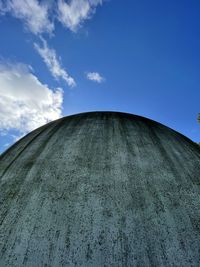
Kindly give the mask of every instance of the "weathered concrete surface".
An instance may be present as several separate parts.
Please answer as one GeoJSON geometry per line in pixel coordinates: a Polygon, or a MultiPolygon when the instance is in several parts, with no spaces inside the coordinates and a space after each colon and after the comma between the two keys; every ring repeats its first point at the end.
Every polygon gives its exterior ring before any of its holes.
{"type": "Polygon", "coordinates": [[[0,157],[0,267],[6,267],[25,266],[29,267],[56,266],[192,266],[200,266],[200,151],[197,145],[185,137],[162,125],[147,119],[129,114],[101,112],[95,112],[76,115],[64,118],[37,129],[18,142],[0,157]]]}

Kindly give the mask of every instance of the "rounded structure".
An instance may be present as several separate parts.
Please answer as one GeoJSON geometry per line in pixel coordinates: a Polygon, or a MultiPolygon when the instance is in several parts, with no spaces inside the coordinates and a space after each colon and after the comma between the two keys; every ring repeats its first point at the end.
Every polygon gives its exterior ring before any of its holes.
{"type": "Polygon", "coordinates": [[[145,118],[129,114],[113,112],[90,112],[67,117],[57,120],[37,129],[26,136],[5,152],[0,159],[0,266],[5,267],[28,266],[26,267],[96,266],[200,266],[200,149],[191,140],[163,125],[145,118]]]}

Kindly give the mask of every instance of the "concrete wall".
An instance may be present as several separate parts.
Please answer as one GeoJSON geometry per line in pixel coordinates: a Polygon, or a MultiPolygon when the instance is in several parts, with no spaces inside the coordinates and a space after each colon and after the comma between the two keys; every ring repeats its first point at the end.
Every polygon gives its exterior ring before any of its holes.
{"type": "Polygon", "coordinates": [[[193,142],[176,132],[160,124],[144,118],[127,114],[108,112],[96,112],[67,117],[49,124],[38,129],[26,136],[0,157],[0,267],[87,266],[200,266],[200,149],[193,142]]]}

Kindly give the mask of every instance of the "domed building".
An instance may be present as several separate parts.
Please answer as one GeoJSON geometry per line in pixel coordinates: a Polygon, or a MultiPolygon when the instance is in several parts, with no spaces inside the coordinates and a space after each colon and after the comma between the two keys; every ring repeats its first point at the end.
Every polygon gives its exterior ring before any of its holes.
{"type": "Polygon", "coordinates": [[[0,267],[26,267],[97,266],[200,266],[200,150],[198,146],[186,137],[165,126],[146,118],[129,114],[113,112],[91,112],[66,117],[50,123],[35,130],[23,138],[0,156],[0,267]]]}

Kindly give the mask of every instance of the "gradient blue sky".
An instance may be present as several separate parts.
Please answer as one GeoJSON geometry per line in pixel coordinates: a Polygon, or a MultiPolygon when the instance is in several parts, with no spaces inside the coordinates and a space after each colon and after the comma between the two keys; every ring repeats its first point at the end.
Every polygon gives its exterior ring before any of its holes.
{"type": "MultiPolygon", "coordinates": [[[[147,117],[162,123],[180,132],[195,141],[200,141],[200,131],[197,116],[200,109],[200,0],[192,0],[111,0],[109,1],[97,1],[96,5],[90,7],[90,20],[86,15],[74,30],[54,17],[54,30],[50,33],[46,31],[34,32],[27,24],[23,17],[13,13],[13,9],[6,7],[2,8],[2,14],[0,18],[0,34],[1,38],[0,49],[1,71],[8,73],[19,65],[30,66],[25,70],[25,75],[32,73],[42,85],[46,85],[54,93],[57,87],[63,88],[62,103],[59,107],[61,111],[61,116],[87,111],[100,110],[110,110],[127,112],[147,117]],[[76,86],[72,87],[61,78],[56,80],[34,45],[42,46],[47,43],[48,48],[54,51],[61,66],[76,82],[76,86]],[[97,72],[104,78],[98,82],[87,79],[88,72],[97,72]]],[[[0,143],[0,151],[4,151],[15,140],[15,136],[28,132],[28,128],[20,130],[17,126],[13,128],[4,122],[0,123],[1,128],[0,143]]],[[[0,119],[9,121],[12,116],[7,110],[0,119]]],[[[25,88],[22,95],[29,94],[30,88],[25,88]]],[[[9,104],[16,99],[10,95],[9,104]]],[[[40,5],[42,1],[30,0],[40,5]]],[[[49,20],[54,15],[49,12],[49,20]]],[[[2,92],[0,87],[0,100],[2,92]]],[[[88,0],[80,0],[84,3],[88,0]]],[[[64,1],[70,5],[70,1],[64,1]]],[[[4,108],[3,104],[0,111],[4,108]]]]}

